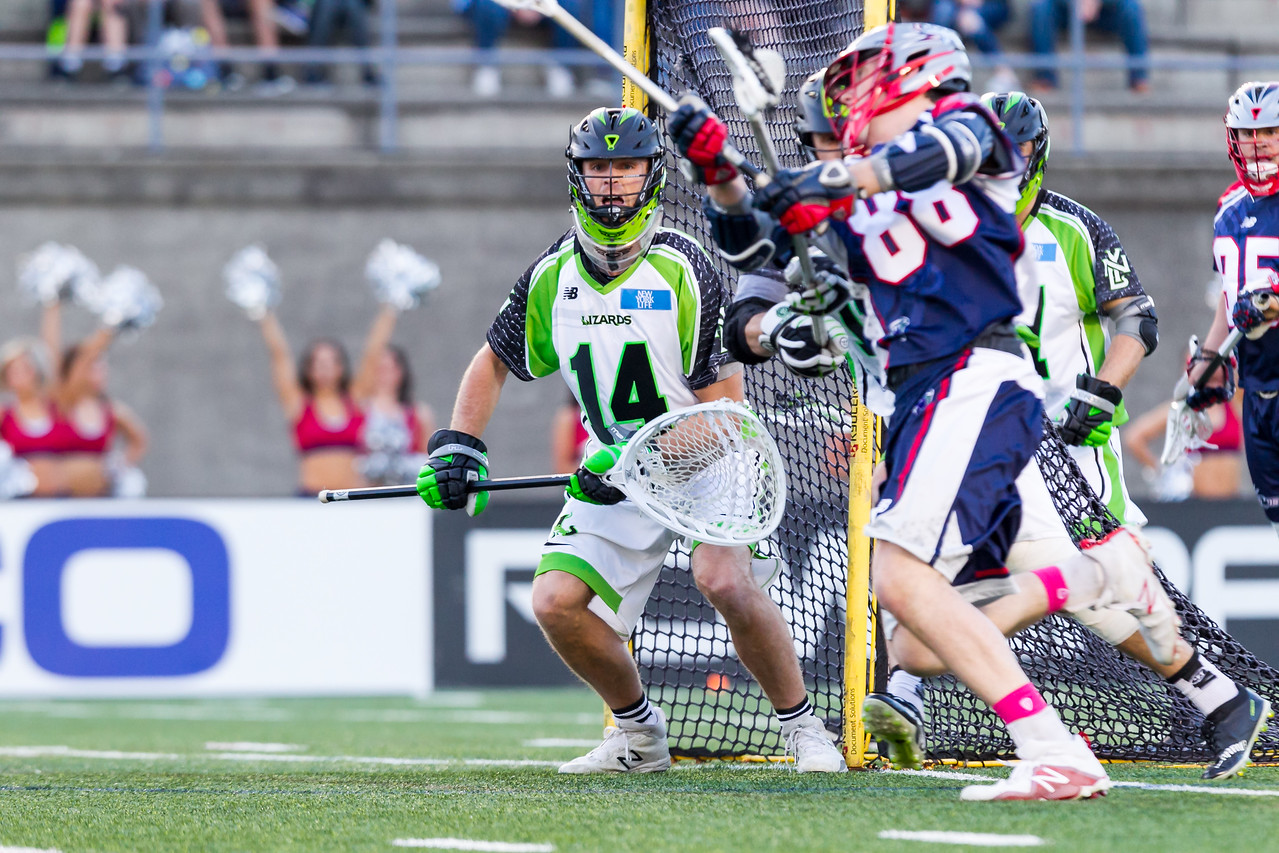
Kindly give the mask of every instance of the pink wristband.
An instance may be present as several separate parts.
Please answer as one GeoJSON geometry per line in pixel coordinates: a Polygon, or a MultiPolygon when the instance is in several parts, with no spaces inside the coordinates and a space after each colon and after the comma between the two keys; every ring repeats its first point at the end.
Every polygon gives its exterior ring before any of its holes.
{"type": "Polygon", "coordinates": [[[1031,572],[1043,585],[1047,596],[1048,606],[1047,613],[1051,614],[1060,610],[1066,605],[1069,597],[1069,591],[1061,571],[1057,566],[1049,566],[1031,572]]]}

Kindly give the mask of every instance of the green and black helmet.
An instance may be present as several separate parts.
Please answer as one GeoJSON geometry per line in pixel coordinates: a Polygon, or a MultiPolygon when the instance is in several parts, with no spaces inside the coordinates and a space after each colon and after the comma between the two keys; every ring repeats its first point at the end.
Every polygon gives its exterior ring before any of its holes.
{"type": "Polygon", "coordinates": [[[634,108],[598,108],[572,126],[567,150],[568,173],[578,238],[583,250],[596,264],[614,275],[625,270],[646,251],[660,222],[661,198],[666,178],[665,151],[661,133],[654,123],[634,108]],[[592,194],[581,166],[584,160],[644,158],[649,161],[648,173],[641,189],[631,198],[596,199],[592,194]]]}
{"type": "Polygon", "coordinates": [[[1050,147],[1049,131],[1046,114],[1039,101],[1022,92],[1013,91],[1004,93],[986,93],[980,100],[995,114],[1012,140],[1019,145],[1026,142],[1035,142],[1020,184],[1021,197],[1015,210],[1018,215],[1033,207],[1042,186],[1050,147]]]}

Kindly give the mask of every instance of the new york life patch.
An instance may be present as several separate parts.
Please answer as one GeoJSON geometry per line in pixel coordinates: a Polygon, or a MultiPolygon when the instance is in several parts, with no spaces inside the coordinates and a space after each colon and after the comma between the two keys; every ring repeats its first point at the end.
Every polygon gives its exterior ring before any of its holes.
{"type": "Polygon", "coordinates": [[[636,289],[629,289],[623,288],[621,292],[621,309],[626,310],[672,310],[672,293],[668,290],[636,289]]]}

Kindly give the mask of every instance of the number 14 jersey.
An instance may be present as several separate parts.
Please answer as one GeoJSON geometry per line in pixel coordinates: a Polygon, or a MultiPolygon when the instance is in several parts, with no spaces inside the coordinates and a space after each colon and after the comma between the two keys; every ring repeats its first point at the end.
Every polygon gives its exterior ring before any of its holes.
{"type": "Polygon", "coordinates": [[[619,277],[597,280],[585,265],[572,231],[557,240],[519,279],[487,333],[488,344],[515,376],[526,382],[560,371],[579,404],[587,428],[595,443],[612,444],[631,436],[642,424],[664,413],[698,403],[694,392],[731,374],[730,358],[721,343],[723,312],[731,297],[702,246],[681,231],[660,228],[647,252],[619,277]]]}

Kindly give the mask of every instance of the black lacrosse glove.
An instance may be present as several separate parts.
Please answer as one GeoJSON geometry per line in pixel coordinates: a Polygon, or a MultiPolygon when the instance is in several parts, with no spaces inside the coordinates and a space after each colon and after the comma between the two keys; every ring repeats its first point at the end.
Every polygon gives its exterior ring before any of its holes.
{"type": "Polygon", "coordinates": [[[813,278],[810,282],[803,281],[803,272],[798,257],[791,257],[784,271],[785,279],[799,294],[799,299],[793,303],[796,311],[809,314],[832,314],[840,311],[851,297],[851,287],[847,275],[831,258],[819,251],[812,251],[809,255],[813,278]]]}
{"type": "Polygon", "coordinates": [[[762,315],[759,345],[767,351],[778,354],[786,368],[794,374],[808,378],[819,378],[832,372],[843,362],[847,347],[847,336],[840,324],[832,318],[799,313],[788,301],[776,304],[762,315]],[[827,342],[819,345],[813,337],[813,323],[826,323],[827,342]]]}
{"type": "Polygon", "coordinates": [[[487,448],[481,439],[461,431],[440,428],[430,437],[427,450],[430,454],[420,473],[416,484],[418,493],[429,506],[436,509],[456,510],[465,508],[470,516],[477,516],[486,508],[489,497],[488,492],[468,492],[469,482],[488,478],[487,448]]]}
{"type": "Polygon", "coordinates": [[[567,490],[568,496],[585,502],[604,505],[617,504],[626,498],[626,494],[604,480],[602,476],[613,470],[621,456],[623,444],[605,446],[587,458],[571,477],[567,490]]]}
{"type": "Polygon", "coordinates": [[[1106,381],[1085,373],[1079,373],[1076,380],[1076,390],[1072,393],[1060,425],[1063,440],[1069,445],[1097,447],[1105,444],[1109,439],[1113,429],[1117,409],[1122,400],[1122,393],[1119,388],[1106,381]]]}
{"type": "MultiPolygon", "coordinates": [[[[1233,353],[1224,359],[1222,364],[1213,371],[1214,375],[1205,379],[1201,376],[1200,381],[1204,383],[1204,387],[1198,388],[1192,384],[1185,400],[1187,407],[1194,411],[1203,411],[1211,406],[1227,402],[1233,398],[1236,388],[1235,368],[1238,363],[1233,353]],[[1222,376],[1221,382],[1215,379],[1218,373],[1222,376]]],[[[1196,343],[1196,350],[1188,360],[1187,373],[1191,373],[1195,365],[1200,362],[1209,362],[1219,355],[1214,351],[1199,349],[1196,343]]]]}

